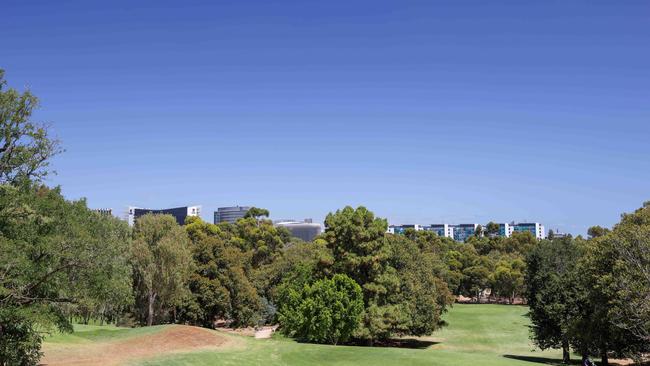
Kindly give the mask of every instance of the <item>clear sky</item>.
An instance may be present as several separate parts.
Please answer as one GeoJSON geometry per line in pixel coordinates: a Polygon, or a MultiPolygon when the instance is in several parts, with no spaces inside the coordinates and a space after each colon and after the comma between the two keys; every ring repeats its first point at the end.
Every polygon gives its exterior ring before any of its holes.
{"type": "Polygon", "coordinates": [[[650,3],[646,1],[228,1],[3,1],[0,10],[0,63],[11,86],[31,89],[43,102],[34,119],[50,123],[67,151],[53,162],[58,174],[48,184],[61,185],[68,198],[87,197],[90,207],[110,207],[120,213],[129,205],[154,208],[200,204],[207,220],[216,207],[239,204],[269,208],[274,218],[322,218],[329,212],[347,205],[365,205],[392,223],[475,222],[525,220],[542,222],[548,228],[582,235],[590,225],[613,225],[622,212],[631,211],[650,198],[650,3]]]}

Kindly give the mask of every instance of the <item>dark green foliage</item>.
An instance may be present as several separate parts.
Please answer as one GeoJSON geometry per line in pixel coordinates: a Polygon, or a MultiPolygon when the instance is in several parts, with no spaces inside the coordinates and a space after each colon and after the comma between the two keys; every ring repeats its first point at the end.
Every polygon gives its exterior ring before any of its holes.
{"type": "Polygon", "coordinates": [[[299,339],[311,342],[335,344],[349,340],[357,327],[363,311],[363,296],[360,286],[353,280],[345,275],[338,274],[329,279],[322,279],[310,284],[301,285],[297,282],[287,282],[281,290],[283,300],[278,312],[278,319],[283,326],[282,331],[299,339]]]}
{"type": "Polygon", "coordinates": [[[332,253],[334,260],[331,270],[335,273],[345,274],[355,280],[363,289],[365,311],[361,323],[354,336],[366,340],[370,343],[397,335],[420,335],[430,333],[441,325],[440,315],[451,300],[445,282],[436,276],[434,258],[439,258],[432,252],[426,256],[422,247],[409,238],[416,234],[409,233],[405,236],[385,235],[387,225],[385,220],[374,217],[373,213],[362,207],[355,209],[347,207],[333,214],[329,214],[325,221],[326,230],[323,237],[332,253]]]}
{"type": "Polygon", "coordinates": [[[563,348],[564,362],[568,363],[569,351],[569,344],[577,320],[579,302],[583,296],[579,288],[577,264],[581,251],[572,239],[558,239],[553,241],[547,240],[543,241],[528,255],[526,279],[527,289],[526,294],[530,311],[529,315],[532,323],[531,330],[531,337],[537,346],[543,350],[550,348],[563,348]]]}

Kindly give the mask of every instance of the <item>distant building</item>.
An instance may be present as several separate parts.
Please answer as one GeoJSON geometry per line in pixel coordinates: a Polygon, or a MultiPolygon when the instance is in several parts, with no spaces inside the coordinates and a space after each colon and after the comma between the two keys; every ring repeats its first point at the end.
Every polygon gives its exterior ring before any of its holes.
{"type": "MultiPolygon", "coordinates": [[[[390,225],[387,232],[393,234],[403,234],[407,228],[411,228],[417,231],[423,230],[435,232],[438,236],[452,238],[457,241],[464,241],[470,237],[476,235],[479,224],[472,223],[470,224],[433,224],[424,226],[416,224],[404,225],[390,225]]],[[[509,237],[515,232],[529,232],[538,239],[542,239],[546,237],[544,226],[539,223],[499,223],[499,233],[493,236],[509,237]]],[[[482,236],[485,235],[487,225],[481,225],[483,229],[482,236]]]]}
{"type": "Polygon", "coordinates": [[[309,242],[315,239],[322,231],[321,225],[317,223],[313,223],[311,219],[305,219],[304,221],[286,220],[277,221],[273,224],[278,227],[283,227],[289,230],[293,236],[303,240],[304,241],[309,242]]]}
{"type": "Polygon", "coordinates": [[[129,225],[133,226],[139,217],[148,214],[167,214],[173,216],[176,220],[179,225],[184,225],[185,221],[188,216],[200,216],[201,206],[188,206],[164,209],[149,209],[130,206],[128,212],[128,221],[129,225]]]}
{"type": "Polygon", "coordinates": [[[243,218],[248,211],[252,207],[248,206],[235,206],[231,207],[221,207],[217,209],[214,213],[214,223],[216,224],[224,222],[231,223],[235,223],[238,219],[243,218]]]}
{"type": "Polygon", "coordinates": [[[432,231],[436,233],[439,237],[444,237],[453,238],[453,225],[445,224],[433,224],[428,226],[427,226],[423,229],[425,230],[432,231]]]}
{"type": "Polygon", "coordinates": [[[477,228],[480,224],[461,224],[453,225],[453,236],[454,240],[463,242],[470,237],[475,235],[477,228]]]}
{"type": "Polygon", "coordinates": [[[93,209],[90,211],[96,212],[102,215],[111,216],[112,216],[112,209],[110,208],[100,208],[98,209],[93,209]]]}
{"type": "Polygon", "coordinates": [[[415,231],[419,231],[423,230],[423,226],[416,224],[409,224],[405,225],[390,225],[388,228],[387,233],[396,234],[403,234],[406,230],[407,229],[414,229],[415,231]]]}
{"type": "Polygon", "coordinates": [[[513,232],[530,232],[535,238],[539,239],[543,239],[546,237],[545,232],[544,226],[539,223],[518,223],[516,224],[511,224],[512,229],[510,235],[513,232]]]}

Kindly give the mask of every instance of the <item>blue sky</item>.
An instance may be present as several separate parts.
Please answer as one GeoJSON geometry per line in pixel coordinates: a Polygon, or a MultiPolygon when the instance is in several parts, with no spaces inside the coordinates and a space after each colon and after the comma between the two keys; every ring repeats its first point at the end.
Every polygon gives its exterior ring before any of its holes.
{"type": "Polygon", "coordinates": [[[2,4],[0,63],[12,87],[29,87],[43,102],[34,120],[49,122],[67,150],[53,162],[58,174],[48,182],[61,185],[68,198],[87,197],[90,207],[110,207],[122,213],[129,204],[155,208],[192,204],[203,204],[203,216],[209,220],[215,207],[238,204],[270,208],[273,217],[322,219],[329,212],[347,205],[365,205],[392,223],[475,222],[523,220],[543,222],[547,228],[580,234],[593,224],[609,226],[618,221],[619,214],[637,208],[650,196],[650,4],[646,1],[546,1],[542,2],[428,1],[151,1],[6,1],[2,4]]]}

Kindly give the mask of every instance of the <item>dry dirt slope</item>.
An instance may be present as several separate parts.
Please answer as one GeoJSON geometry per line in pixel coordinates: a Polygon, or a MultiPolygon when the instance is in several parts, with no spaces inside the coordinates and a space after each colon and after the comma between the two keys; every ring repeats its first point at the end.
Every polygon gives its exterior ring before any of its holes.
{"type": "Polygon", "coordinates": [[[188,352],[200,350],[221,349],[231,348],[239,342],[236,338],[203,328],[179,325],[163,326],[156,333],[124,338],[117,340],[110,340],[79,344],[44,344],[44,357],[41,361],[41,365],[54,366],[72,365],[77,366],[92,366],[101,365],[116,366],[132,361],[145,359],[166,354],[188,352]]]}

